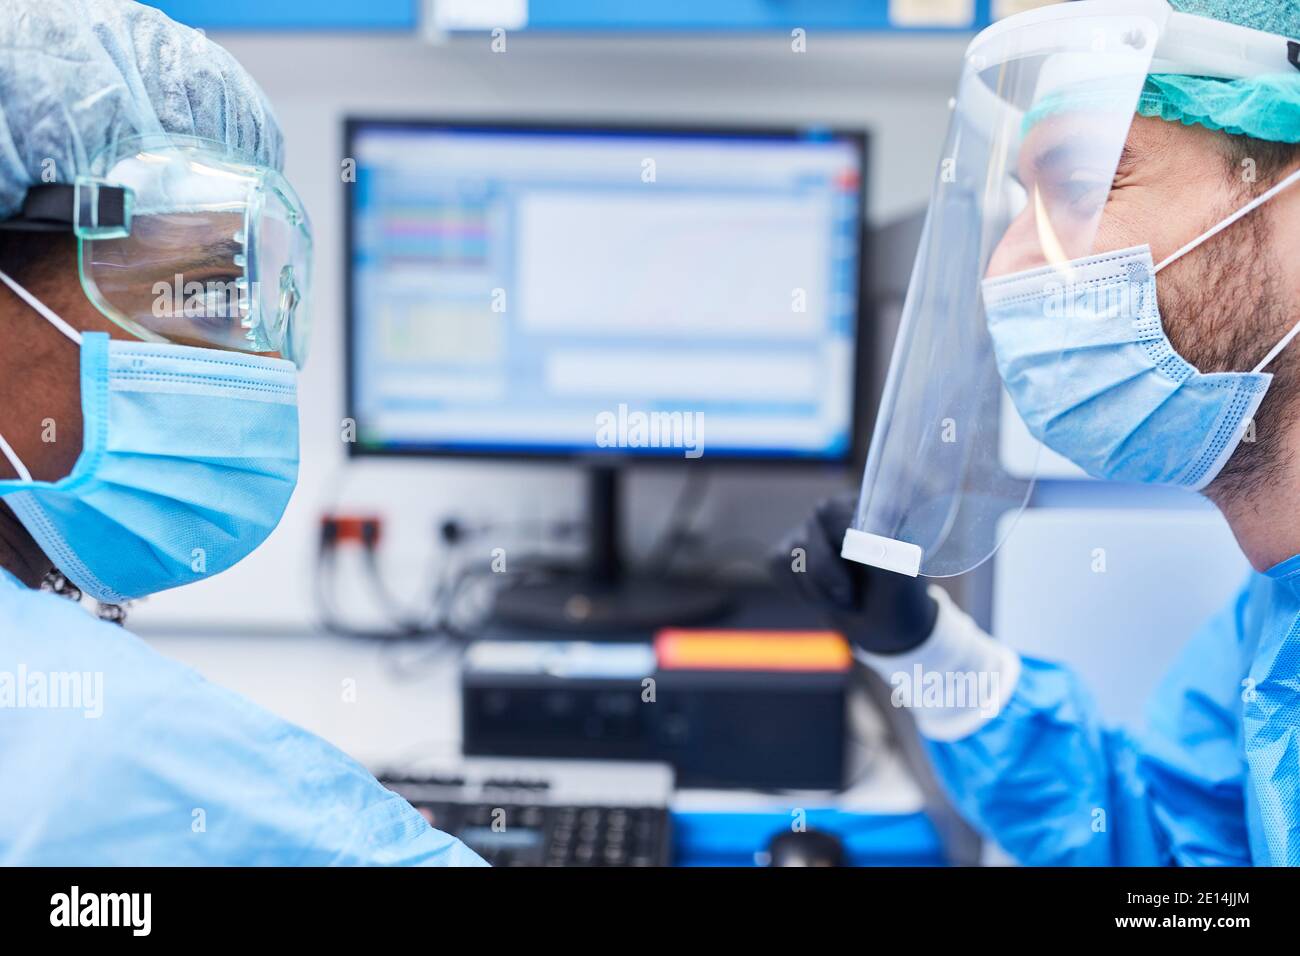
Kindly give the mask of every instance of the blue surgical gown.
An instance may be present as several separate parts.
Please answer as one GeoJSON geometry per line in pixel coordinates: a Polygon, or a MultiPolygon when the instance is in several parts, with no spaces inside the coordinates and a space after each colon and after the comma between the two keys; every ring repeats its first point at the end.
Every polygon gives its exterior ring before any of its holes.
{"type": "Polygon", "coordinates": [[[101,622],[62,597],[27,589],[0,569],[0,865],[482,865],[481,859],[457,840],[432,828],[405,800],[382,786],[360,765],[329,744],[169,660],[120,627],[101,622]]]}
{"type": "Polygon", "coordinates": [[[939,774],[964,816],[1019,861],[1031,865],[1300,865],[1300,555],[1250,578],[1230,605],[1213,617],[1190,641],[1149,702],[1145,731],[1136,734],[1104,726],[1076,677],[1062,666],[1024,657],[1015,691],[998,715],[964,739],[928,744],[939,774]]]}

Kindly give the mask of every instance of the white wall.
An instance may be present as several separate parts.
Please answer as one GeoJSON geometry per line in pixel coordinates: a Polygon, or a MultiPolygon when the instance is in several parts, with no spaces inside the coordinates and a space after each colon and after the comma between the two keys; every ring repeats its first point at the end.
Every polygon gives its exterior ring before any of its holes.
{"type": "MultiPolygon", "coordinates": [[[[281,526],[264,546],[237,568],[210,581],[152,598],[133,611],[132,627],[145,631],[189,626],[305,625],[312,620],[311,577],[317,516],[331,503],[379,511],[390,520],[385,556],[399,586],[416,589],[428,565],[435,522],[447,514],[466,519],[573,516],[582,506],[577,471],[561,466],[488,465],[415,461],[345,464],[339,429],[343,415],[341,118],[347,114],[680,121],[775,124],[820,122],[869,128],[874,136],[868,192],[872,220],[882,222],[915,209],[927,200],[965,41],[958,38],[810,38],[807,53],[791,53],[787,38],[695,39],[509,38],[505,54],[491,53],[484,37],[433,46],[411,36],[216,35],[259,79],[277,110],[289,144],[288,173],[313,215],[317,245],[313,354],[301,382],[303,463],[300,486],[281,526]]],[[[821,496],[856,477],[739,474],[725,470],[714,482],[701,518],[719,540],[773,541],[821,496]]],[[[630,488],[635,544],[652,541],[680,480],[668,470],[636,474],[630,488]]],[[[736,548],[752,556],[758,544],[736,548]]]]}
{"type": "Polygon", "coordinates": [[[995,558],[992,632],[1021,653],[1066,664],[1083,680],[1105,721],[1143,728],[1147,701],[1171,663],[1193,634],[1239,590],[1250,569],[1223,517],[1205,501],[1189,495],[1184,507],[1159,509],[1124,507],[1074,509],[1034,507],[1024,512],[995,558]]]}

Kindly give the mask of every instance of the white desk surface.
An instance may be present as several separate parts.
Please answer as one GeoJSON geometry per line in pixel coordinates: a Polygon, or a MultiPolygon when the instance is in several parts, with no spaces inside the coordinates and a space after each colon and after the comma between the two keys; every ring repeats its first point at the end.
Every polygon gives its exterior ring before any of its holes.
{"type": "MultiPolygon", "coordinates": [[[[189,665],[211,681],[231,689],[325,739],[375,771],[425,760],[453,760],[461,753],[457,651],[423,644],[390,644],[311,633],[245,633],[234,636],[203,633],[164,634],[146,630],[139,635],[166,656],[189,665]]],[[[844,794],[773,794],[738,791],[679,791],[673,803],[677,810],[758,811],[791,806],[793,800],[804,806],[830,806],[888,815],[920,811],[923,795],[897,756],[885,751],[872,763],[870,772],[844,794]]]]}

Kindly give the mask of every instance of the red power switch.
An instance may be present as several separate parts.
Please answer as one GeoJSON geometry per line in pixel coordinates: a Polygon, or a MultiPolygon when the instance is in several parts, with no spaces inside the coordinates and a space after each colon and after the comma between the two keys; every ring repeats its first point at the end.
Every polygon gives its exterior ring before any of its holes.
{"type": "Polygon", "coordinates": [[[324,546],[330,547],[348,543],[357,543],[368,549],[377,547],[381,537],[382,518],[372,515],[327,515],[321,517],[321,539],[324,546]]]}

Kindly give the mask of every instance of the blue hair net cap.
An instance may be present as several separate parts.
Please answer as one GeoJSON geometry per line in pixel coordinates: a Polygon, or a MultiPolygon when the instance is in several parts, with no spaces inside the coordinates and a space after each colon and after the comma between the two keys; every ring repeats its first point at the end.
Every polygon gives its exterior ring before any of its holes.
{"type": "Polygon", "coordinates": [[[40,182],[70,182],[79,174],[94,172],[90,166],[99,156],[112,156],[121,141],[135,136],[189,136],[215,141],[248,162],[282,169],[284,142],[270,106],[257,84],[229,53],[197,31],[172,21],[158,10],[127,0],[5,0],[0,16],[0,219],[18,211],[29,186],[40,182]]]}
{"type": "MultiPolygon", "coordinates": [[[[1291,143],[1300,142],[1300,72],[1231,80],[1163,73],[1149,77],[1138,103],[1139,114],[1271,141],[1291,143]]],[[[1295,0],[1169,0],[1174,9],[1300,40],[1300,3],[1295,0]]]]}

